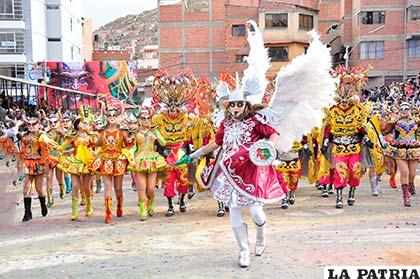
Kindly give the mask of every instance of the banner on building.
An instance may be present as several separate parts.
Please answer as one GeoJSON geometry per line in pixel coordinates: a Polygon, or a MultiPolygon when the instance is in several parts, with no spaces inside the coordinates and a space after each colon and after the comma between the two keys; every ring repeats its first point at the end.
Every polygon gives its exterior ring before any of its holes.
{"type": "Polygon", "coordinates": [[[82,104],[88,104],[92,106],[98,106],[97,102],[98,96],[106,99],[108,104],[118,104],[122,102],[128,104],[138,104],[140,101],[139,91],[137,87],[137,80],[135,72],[135,66],[131,67],[129,63],[125,61],[93,61],[91,62],[41,62],[30,65],[28,71],[28,79],[42,81],[49,85],[56,86],[62,88],[89,93],[89,95],[69,93],[65,91],[49,89],[45,92],[40,92],[39,97],[41,100],[46,98],[50,106],[57,108],[61,107],[73,109],[78,107],[82,104]]]}

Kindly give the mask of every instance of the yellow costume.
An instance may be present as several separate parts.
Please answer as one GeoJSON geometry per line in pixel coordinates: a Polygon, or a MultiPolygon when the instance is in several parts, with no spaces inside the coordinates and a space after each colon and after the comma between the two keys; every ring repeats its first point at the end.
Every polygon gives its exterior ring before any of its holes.
{"type": "Polygon", "coordinates": [[[59,169],[66,173],[78,175],[91,173],[89,166],[93,159],[93,151],[89,148],[93,142],[93,137],[89,135],[83,138],[77,133],[65,135],[64,142],[57,149],[61,154],[59,162],[57,166],[59,169]]]}
{"type": "Polygon", "coordinates": [[[155,141],[156,139],[161,146],[167,145],[165,140],[157,129],[153,131],[148,130],[144,131],[140,131],[137,135],[137,148],[134,154],[134,158],[128,167],[131,172],[138,173],[142,172],[151,173],[161,171],[166,169],[167,164],[163,156],[162,156],[157,152],[155,150],[155,141]]]}

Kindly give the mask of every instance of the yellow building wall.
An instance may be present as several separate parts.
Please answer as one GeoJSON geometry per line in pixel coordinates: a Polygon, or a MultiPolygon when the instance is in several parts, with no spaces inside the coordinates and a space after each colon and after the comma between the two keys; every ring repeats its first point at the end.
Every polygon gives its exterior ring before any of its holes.
{"type": "Polygon", "coordinates": [[[277,73],[282,67],[287,65],[296,57],[304,53],[305,49],[305,47],[308,47],[308,44],[296,43],[292,43],[288,44],[279,44],[267,46],[268,47],[287,46],[288,48],[289,61],[273,61],[271,62],[271,66],[267,73],[267,77],[271,78],[275,77],[277,73]]]}
{"type": "MultiPolygon", "coordinates": [[[[259,24],[260,30],[263,35],[264,41],[280,40],[289,41],[308,41],[309,37],[307,33],[310,30],[299,29],[299,12],[289,12],[288,15],[288,28],[265,28],[265,14],[273,12],[259,12],[259,24]]],[[[314,29],[317,30],[318,28],[317,19],[317,15],[313,13],[308,12],[304,13],[305,12],[300,12],[301,13],[311,15],[314,17],[314,29]]]]}

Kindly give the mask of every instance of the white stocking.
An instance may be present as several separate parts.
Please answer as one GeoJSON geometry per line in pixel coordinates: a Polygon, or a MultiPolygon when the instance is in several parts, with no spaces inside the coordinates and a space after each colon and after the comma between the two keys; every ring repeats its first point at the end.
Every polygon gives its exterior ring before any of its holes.
{"type": "Polygon", "coordinates": [[[231,207],[230,210],[230,216],[232,228],[234,228],[242,226],[244,223],[243,219],[242,218],[242,208],[238,207],[231,207]]]}
{"type": "Polygon", "coordinates": [[[250,214],[253,221],[256,225],[262,226],[266,221],[266,216],[262,206],[258,205],[254,205],[249,208],[250,210],[250,214]]]}

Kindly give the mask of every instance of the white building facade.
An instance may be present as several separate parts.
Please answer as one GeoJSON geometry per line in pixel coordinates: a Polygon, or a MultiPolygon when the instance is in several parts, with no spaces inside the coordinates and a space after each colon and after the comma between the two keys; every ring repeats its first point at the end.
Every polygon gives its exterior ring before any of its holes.
{"type": "Polygon", "coordinates": [[[83,47],[82,30],[81,5],[81,0],[0,0],[0,74],[15,77],[25,77],[25,69],[28,69],[30,64],[45,61],[83,61],[83,55],[82,51],[83,47]]]}
{"type": "Polygon", "coordinates": [[[141,69],[150,69],[148,70],[154,69],[158,69],[159,65],[158,56],[159,45],[148,45],[143,47],[141,51],[142,57],[143,58],[138,60],[138,68],[141,69]]]}
{"type": "Polygon", "coordinates": [[[8,0],[0,0],[0,74],[15,77],[22,77],[25,72],[25,66],[27,59],[25,52],[25,24],[23,12],[23,0],[18,0],[14,1],[8,0]]]}

